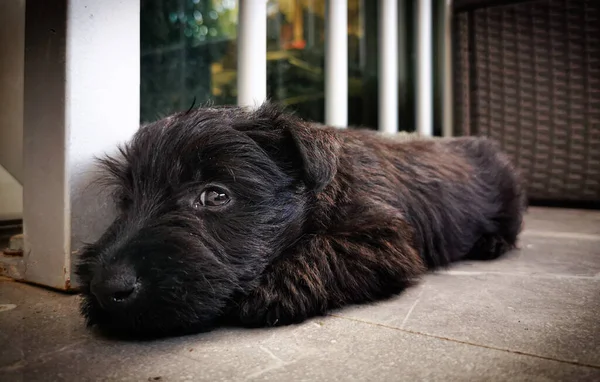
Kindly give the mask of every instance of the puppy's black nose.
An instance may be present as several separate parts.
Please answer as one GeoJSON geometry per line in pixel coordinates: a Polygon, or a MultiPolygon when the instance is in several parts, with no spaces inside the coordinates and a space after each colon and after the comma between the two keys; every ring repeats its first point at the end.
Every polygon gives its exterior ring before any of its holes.
{"type": "Polygon", "coordinates": [[[138,293],[139,285],[135,272],[129,266],[121,266],[108,269],[95,276],[90,285],[91,291],[103,308],[109,309],[122,307],[134,300],[138,293]]]}

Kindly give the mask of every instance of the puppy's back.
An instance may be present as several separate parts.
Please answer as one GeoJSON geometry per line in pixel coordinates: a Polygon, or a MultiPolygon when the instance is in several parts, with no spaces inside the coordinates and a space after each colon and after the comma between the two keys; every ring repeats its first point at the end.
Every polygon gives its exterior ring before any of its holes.
{"type": "Polygon", "coordinates": [[[415,231],[415,243],[428,265],[432,268],[445,265],[464,257],[495,257],[514,247],[522,224],[522,216],[525,205],[525,196],[518,173],[496,141],[484,137],[423,138],[413,135],[390,137],[369,132],[348,130],[339,132],[346,144],[344,154],[348,163],[354,163],[352,170],[357,180],[354,185],[357,194],[372,195],[382,202],[395,208],[409,220],[415,231]]]}

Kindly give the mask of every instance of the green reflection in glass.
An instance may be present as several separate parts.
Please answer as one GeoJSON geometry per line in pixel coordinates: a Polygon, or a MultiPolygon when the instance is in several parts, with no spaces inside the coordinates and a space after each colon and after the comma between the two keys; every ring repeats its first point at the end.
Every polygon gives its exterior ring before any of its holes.
{"type": "MultiPolygon", "coordinates": [[[[141,7],[141,122],[151,121],[170,113],[187,109],[196,98],[196,103],[236,104],[237,26],[238,2],[234,0],[143,0],[141,7]]],[[[325,0],[269,0],[267,7],[267,93],[270,98],[284,104],[303,118],[320,122],[324,122],[325,0]]],[[[377,126],[377,45],[376,2],[364,0],[348,0],[349,86],[349,124],[373,127],[377,126]]]]}
{"type": "Polygon", "coordinates": [[[211,102],[217,104],[231,104],[236,102],[235,70],[236,64],[237,2],[229,0],[144,0],[141,5],[141,122],[151,121],[170,113],[187,109],[196,97],[196,104],[211,102]]]}

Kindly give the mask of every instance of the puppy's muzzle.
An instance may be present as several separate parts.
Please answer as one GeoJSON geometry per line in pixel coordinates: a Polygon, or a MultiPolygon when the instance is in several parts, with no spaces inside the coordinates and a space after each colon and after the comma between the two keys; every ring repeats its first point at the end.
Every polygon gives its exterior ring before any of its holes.
{"type": "Polygon", "coordinates": [[[131,266],[125,265],[114,265],[96,274],[93,279],[90,285],[90,289],[100,305],[105,309],[119,309],[131,304],[139,294],[140,286],[136,273],[131,266]]]}

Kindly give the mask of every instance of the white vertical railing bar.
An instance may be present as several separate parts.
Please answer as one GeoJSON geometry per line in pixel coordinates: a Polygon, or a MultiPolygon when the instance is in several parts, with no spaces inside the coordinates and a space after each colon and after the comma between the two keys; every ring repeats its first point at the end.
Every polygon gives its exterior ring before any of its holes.
{"type": "Polygon", "coordinates": [[[267,97],[267,0],[239,0],[238,46],[237,82],[238,94],[237,102],[239,106],[243,106],[256,107],[263,103],[267,97]]]}
{"type": "Polygon", "coordinates": [[[452,60],[452,12],[453,0],[444,0],[443,9],[443,21],[444,25],[443,30],[443,59],[444,63],[443,70],[443,78],[442,125],[442,135],[445,137],[450,137],[454,134],[453,121],[453,83],[452,60]]]}
{"type": "Polygon", "coordinates": [[[398,4],[397,0],[379,0],[379,16],[378,14],[379,35],[379,131],[388,134],[394,134],[398,132],[398,107],[399,103],[398,58],[398,4]]]}
{"type": "Polygon", "coordinates": [[[417,131],[424,136],[429,136],[433,135],[433,90],[432,35],[432,11],[431,0],[418,0],[417,9],[417,63],[416,68],[417,74],[416,93],[417,97],[416,102],[416,113],[417,131]]]}
{"type": "Polygon", "coordinates": [[[326,50],[325,55],[325,123],[328,125],[343,128],[347,127],[348,123],[348,13],[347,0],[327,0],[326,7],[325,35],[326,41],[325,46],[326,50]]]}

